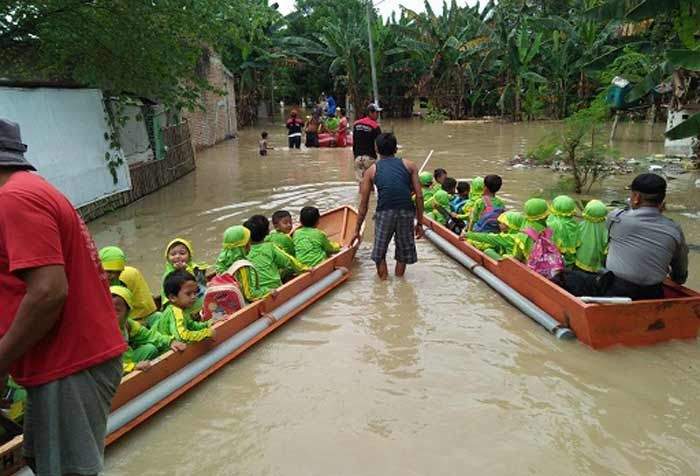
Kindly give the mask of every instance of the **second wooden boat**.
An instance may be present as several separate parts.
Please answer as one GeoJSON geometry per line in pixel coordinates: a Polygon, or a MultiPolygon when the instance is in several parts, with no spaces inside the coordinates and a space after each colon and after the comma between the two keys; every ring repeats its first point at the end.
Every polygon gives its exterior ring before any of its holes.
{"type": "Polygon", "coordinates": [[[572,329],[580,341],[593,348],[600,349],[614,345],[642,346],[675,339],[696,339],[700,326],[700,293],[668,281],[664,283],[665,298],[661,300],[647,300],[621,304],[587,304],[533,271],[515,259],[509,258],[497,261],[489,257],[438,223],[424,215],[423,224],[503,281],[566,327],[572,329]]]}

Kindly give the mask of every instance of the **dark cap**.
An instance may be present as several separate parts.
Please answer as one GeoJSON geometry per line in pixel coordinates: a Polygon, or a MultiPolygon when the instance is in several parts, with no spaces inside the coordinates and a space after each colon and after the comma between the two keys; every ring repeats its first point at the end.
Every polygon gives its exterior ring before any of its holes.
{"type": "Polygon", "coordinates": [[[653,173],[645,173],[637,176],[630,185],[630,190],[645,194],[654,195],[660,194],[665,195],[667,186],[666,180],[662,177],[653,173]]]}
{"type": "Polygon", "coordinates": [[[367,107],[367,112],[381,112],[382,110],[382,108],[376,103],[370,103],[367,107]]]}
{"type": "Polygon", "coordinates": [[[22,143],[19,125],[17,123],[4,119],[0,119],[0,167],[10,167],[21,168],[29,170],[37,170],[24,158],[24,153],[27,149],[27,145],[22,143]]]}

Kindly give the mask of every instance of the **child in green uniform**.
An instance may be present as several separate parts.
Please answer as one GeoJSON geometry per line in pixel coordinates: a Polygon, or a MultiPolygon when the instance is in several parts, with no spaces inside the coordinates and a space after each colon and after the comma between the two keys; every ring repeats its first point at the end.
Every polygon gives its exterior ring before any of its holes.
{"type": "Polygon", "coordinates": [[[552,239],[562,255],[564,259],[567,269],[571,269],[574,265],[576,258],[576,239],[578,226],[574,218],[576,207],[575,201],[570,197],[565,195],[561,195],[554,198],[551,204],[550,213],[546,223],[548,227],[552,229],[553,233],[552,239]]]}
{"type": "MultiPolygon", "coordinates": [[[[424,171],[419,174],[419,180],[421,185],[424,204],[428,202],[432,198],[434,191],[432,187],[433,183],[433,176],[430,172],[424,171]]],[[[415,196],[414,199],[415,202],[415,196]]]]}
{"type": "Polygon", "coordinates": [[[151,365],[151,361],[170,348],[176,351],[183,351],[186,346],[181,342],[176,341],[161,334],[156,329],[149,329],[134,320],[130,316],[134,306],[132,293],[124,286],[110,286],[114,306],[122,333],[128,345],[128,349],[123,356],[123,369],[125,374],[135,370],[147,370],[151,365]]]}
{"type": "MultiPolygon", "coordinates": [[[[240,260],[246,260],[251,234],[249,229],[241,225],[237,225],[228,228],[224,234],[224,239],[222,249],[217,259],[215,266],[218,274],[222,274],[228,270],[233,264],[240,260]]],[[[254,274],[248,267],[242,267],[235,273],[235,277],[240,286],[245,299],[250,302],[263,298],[266,294],[259,290],[254,274]]]]}
{"type": "Polygon", "coordinates": [[[505,208],[505,206],[501,199],[496,196],[497,192],[501,189],[502,183],[501,177],[497,175],[487,175],[483,180],[482,195],[473,199],[469,222],[468,229],[478,232],[498,232],[498,218],[505,208]]]}
{"type": "Polygon", "coordinates": [[[214,338],[215,332],[211,327],[212,320],[202,322],[193,320],[189,311],[195,304],[198,298],[199,288],[195,277],[185,269],[178,269],[166,276],[164,283],[164,291],[168,300],[161,318],[155,326],[156,330],[170,339],[188,343],[201,341],[210,338],[214,338]]]}
{"type": "MultiPolygon", "coordinates": [[[[199,291],[198,298],[193,305],[192,309],[188,309],[188,313],[197,313],[201,308],[202,300],[206,287],[206,278],[205,273],[208,265],[195,263],[193,259],[194,253],[193,247],[189,241],[182,238],[175,238],[166,246],[165,253],[166,263],[162,281],[164,283],[166,277],[175,270],[184,270],[193,275],[199,286],[199,291]]],[[[161,295],[162,308],[166,305],[168,298],[162,286],[161,295]]]]}
{"type": "Polygon", "coordinates": [[[432,211],[426,214],[434,220],[443,225],[446,225],[447,219],[443,213],[441,213],[440,209],[444,210],[449,216],[450,210],[450,197],[448,193],[444,190],[438,190],[433,196],[431,200],[431,205],[432,211]]]}
{"type": "Polygon", "coordinates": [[[537,233],[544,231],[546,227],[546,220],[549,214],[547,202],[539,198],[532,198],[525,202],[524,208],[525,220],[521,227],[521,231],[515,235],[515,243],[513,255],[517,259],[523,262],[527,262],[530,256],[530,253],[535,242],[529,235],[523,232],[523,230],[530,229],[537,233]]]}
{"type": "Polygon", "coordinates": [[[498,216],[498,221],[501,233],[469,232],[465,233],[464,237],[470,244],[483,251],[493,258],[498,259],[503,255],[513,254],[515,247],[515,236],[520,230],[524,222],[524,217],[521,213],[514,211],[507,211],[498,216]]]}
{"type": "Polygon", "coordinates": [[[158,320],[161,316],[157,309],[151,290],[141,272],[137,269],[130,266],[126,266],[126,257],[124,252],[119,248],[115,246],[108,246],[103,248],[99,252],[99,257],[108,279],[110,285],[123,285],[131,292],[133,305],[129,314],[130,318],[139,322],[144,323],[149,326],[158,320]]]}
{"type": "Polygon", "coordinates": [[[461,212],[458,212],[456,217],[463,220],[468,221],[471,216],[475,203],[482,197],[484,190],[484,179],[481,177],[477,177],[471,180],[470,187],[469,198],[466,202],[462,208],[461,212]]]}
{"type": "Polygon", "coordinates": [[[326,260],[328,256],[339,251],[341,247],[339,243],[330,241],[325,232],[317,228],[320,217],[319,209],[312,207],[304,207],[300,213],[300,219],[302,226],[294,232],[293,238],[295,251],[298,252],[296,256],[300,263],[309,267],[315,266],[326,260]]]}
{"type": "Polygon", "coordinates": [[[576,267],[584,271],[594,273],[604,266],[607,253],[608,237],[608,230],[606,225],[607,209],[604,203],[598,200],[591,200],[585,207],[583,215],[583,220],[578,225],[576,243],[577,248],[575,263],[576,267]]]}
{"type": "MultiPolygon", "coordinates": [[[[261,215],[254,215],[243,224],[250,230],[251,247],[246,258],[255,266],[258,274],[259,284],[258,291],[263,294],[269,293],[282,285],[281,272],[290,268],[297,274],[307,271],[308,267],[304,265],[283,251],[272,243],[264,241],[269,232],[269,222],[267,218],[261,215]]],[[[295,247],[299,253],[296,242],[295,247]]]]}
{"type": "Polygon", "coordinates": [[[289,235],[293,227],[291,214],[285,210],[281,210],[273,213],[272,218],[272,223],[275,230],[267,236],[265,241],[273,243],[291,256],[295,256],[295,249],[293,240],[289,235]]]}

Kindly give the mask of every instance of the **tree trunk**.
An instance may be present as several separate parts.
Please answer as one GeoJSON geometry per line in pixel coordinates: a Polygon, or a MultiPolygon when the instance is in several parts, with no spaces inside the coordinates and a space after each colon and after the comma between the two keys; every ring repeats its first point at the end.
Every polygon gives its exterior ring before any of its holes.
{"type": "Polygon", "coordinates": [[[514,121],[522,121],[521,108],[521,82],[519,78],[516,82],[515,101],[515,108],[514,121]]]}

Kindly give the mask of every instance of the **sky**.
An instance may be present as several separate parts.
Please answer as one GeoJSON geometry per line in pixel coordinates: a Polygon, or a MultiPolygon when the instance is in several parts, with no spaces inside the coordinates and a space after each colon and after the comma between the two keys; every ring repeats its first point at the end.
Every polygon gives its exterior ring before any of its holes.
{"type": "MultiPolygon", "coordinates": [[[[385,0],[380,3],[380,0],[375,0],[374,2],[383,17],[386,18],[390,15],[392,11],[396,11],[398,16],[400,12],[400,6],[420,12],[424,11],[424,0],[385,0]]],[[[270,0],[270,3],[277,2],[281,13],[286,15],[294,10],[295,0],[270,0]]],[[[440,14],[442,10],[443,0],[429,0],[430,5],[436,14],[440,14]]],[[[458,0],[458,5],[466,5],[464,4],[474,5],[477,0],[458,0]]]]}

